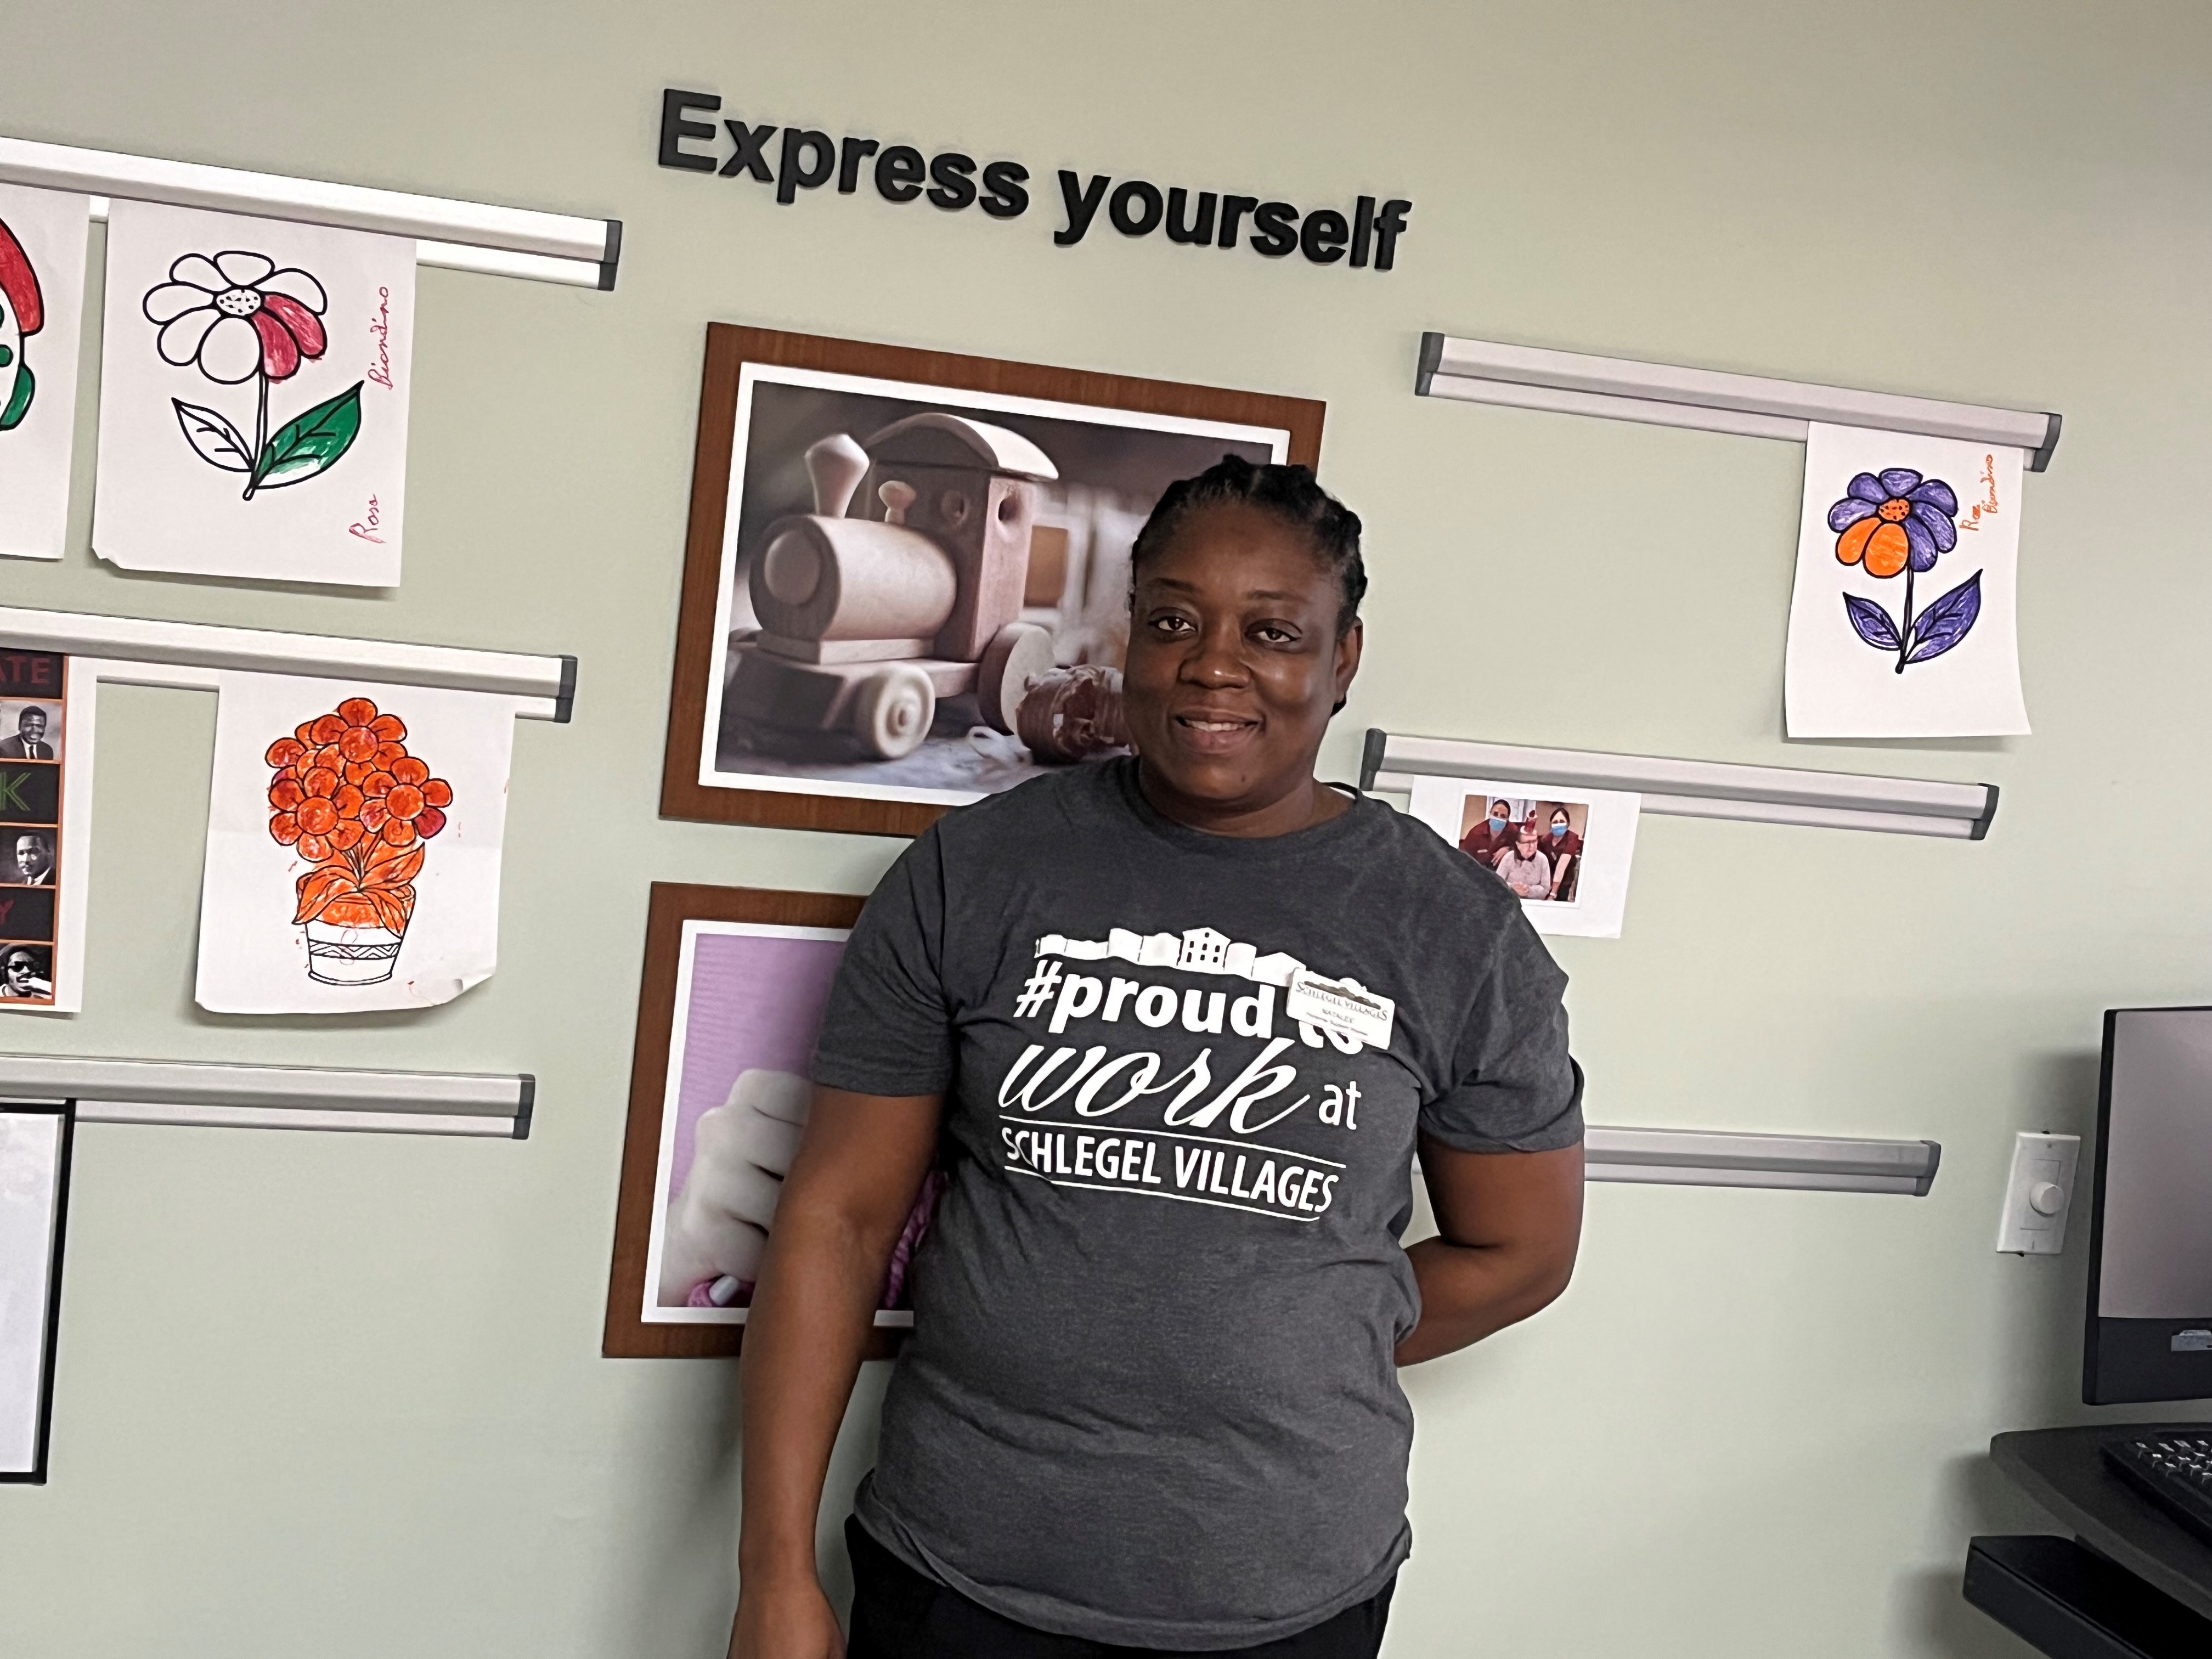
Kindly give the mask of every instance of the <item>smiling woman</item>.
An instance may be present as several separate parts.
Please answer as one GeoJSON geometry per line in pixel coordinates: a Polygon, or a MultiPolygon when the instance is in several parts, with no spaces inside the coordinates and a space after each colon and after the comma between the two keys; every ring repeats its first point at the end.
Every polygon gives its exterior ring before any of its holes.
{"type": "Polygon", "coordinates": [[[746,1341],[739,1659],[818,1659],[838,1651],[836,1620],[815,1577],[815,1520],[830,1449],[908,1208],[934,1161],[947,1184],[910,1271],[915,1326],[889,1387],[877,1466],[855,1498],[851,1659],[1069,1659],[1107,1647],[1373,1659],[1408,1538],[1405,1513],[1412,1418],[1395,1368],[1460,1348],[1543,1307],[1565,1285],[1579,1238],[1580,1076],[1568,1055],[1560,975],[1504,884],[1413,819],[1313,775],[1318,746],[1359,665],[1360,522],[1303,468],[1230,459],[1167,489],[1134,544],[1122,714],[1136,754],[1050,774],[939,819],[868,900],[842,959],[813,1061],[814,1098],[769,1236],[746,1341]],[[1442,1236],[1402,1249],[1416,1145],[1442,1236]]]}
{"type": "Polygon", "coordinates": [[[1357,610],[1366,588],[1358,518],[1322,490],[1305,467],[1260,465],[1227,456],[1205,473],[1170,487],[1133,546],[1131,634],[1125,671],[1124,712],[1134,746],[1146,758],[1139,775],[1147,799],[1172,818],[1214,833],[1250,836],[1281,834],[1342,813],[1349,801],[1312,777],[1322,736],[1357,672],[1364,636],[1357,610]]]}

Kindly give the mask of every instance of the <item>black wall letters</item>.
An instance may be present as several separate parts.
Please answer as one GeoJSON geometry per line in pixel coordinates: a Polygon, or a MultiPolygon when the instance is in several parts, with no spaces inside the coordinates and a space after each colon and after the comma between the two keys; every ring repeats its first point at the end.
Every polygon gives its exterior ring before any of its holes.
{"type": "MultiPolygon", "coordinates": [[[[837,141],[821,130],[724,117],[719,123],[693,117],[721,112],[723,100],[715,94],[667,88],[663,91],[657,157],[659,167],[772,185],[776,204],[786,206],[835,179],[836,194],[854,195],[871,156],[875,191],[884,201],[902,205],[923,196],[938,210],[957,214],[975,205],[994,219],[1018,219],[1030,209],[1029,168],[1003,158],[981,163],[971,155],[948,149],[927,157],[915,146],[848,134],[837,141]]],[[[1220,250],[1244,247],[1274,260],[1297,253],[1313,264],[1389,271],[1413,205],[1407,198],[1358,196],[1350,218],[1334,206],[1303,210],[1288,202],[1127,179],[1060,169],[1056,172],[1062,223],[1052,233],[1054,245],[1068,248],[1082,243],[1103,208],[1112,228],[1125,238],[1144,239],[1164,228],[1168,244],[1220,250]]]]}

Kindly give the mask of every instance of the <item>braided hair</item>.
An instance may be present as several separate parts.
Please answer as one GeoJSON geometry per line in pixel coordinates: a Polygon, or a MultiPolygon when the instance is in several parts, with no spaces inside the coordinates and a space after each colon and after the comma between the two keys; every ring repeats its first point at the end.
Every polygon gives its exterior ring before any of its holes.
{"type": "Polygon", "coordinates": [[[1335,575],[1342,592],[1336,628],[1340,639],[1358,619],[1358,606],[1368,586],[1360,549],[1361,522],[1358,516],[1319,486],[1311,470],[1301,465],[1257,465],[1233,454],[1228,454],[1202,473],[1174,483],[1164,491],[1134,542],[1131,560],[1133,585],[1136,572],[1164,548],[1190,515],[1212,507],[1244,504],[1268,513],[1304,534],[1318,560],[1335,575]]]}

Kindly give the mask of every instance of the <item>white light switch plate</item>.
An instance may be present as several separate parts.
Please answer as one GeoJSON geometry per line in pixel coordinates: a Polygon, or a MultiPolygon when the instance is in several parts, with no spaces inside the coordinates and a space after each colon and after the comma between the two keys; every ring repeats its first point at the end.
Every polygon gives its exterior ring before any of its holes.
{"type": "Polygon", "coordinates": [[[2029,1255],[2057,1255],[2063,1250],[2080,1147],[2080,1136],[2022,1131],[2016,1135],[2010,1174],[1995,1248],[2000,1252],[2029,1255]]]}

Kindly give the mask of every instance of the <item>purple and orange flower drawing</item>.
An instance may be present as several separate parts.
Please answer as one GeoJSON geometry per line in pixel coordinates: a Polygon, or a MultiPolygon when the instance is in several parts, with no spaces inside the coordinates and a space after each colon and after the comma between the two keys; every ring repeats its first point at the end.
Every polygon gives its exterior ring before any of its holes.
{"type": "Polygon", "coordinates": [[[1828,528],[1838,534],[1837,559],[1881,580],[1905,574],[1901,618],[1895,619],[1875,600],[1847,592],[1843,597],[1849,620],[1860,637],[1872,647],[1897,653],[1896,672],[1950,651],[1964,639],[1978,617],[1981,605],[1980,570],[1914,614],[1914,579],[1934,569],[1941,555],[1956,547],[1958,500],[1950,484],[1906,467],[1857,474],[1827,514],[1828,528]]]}

